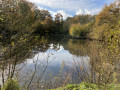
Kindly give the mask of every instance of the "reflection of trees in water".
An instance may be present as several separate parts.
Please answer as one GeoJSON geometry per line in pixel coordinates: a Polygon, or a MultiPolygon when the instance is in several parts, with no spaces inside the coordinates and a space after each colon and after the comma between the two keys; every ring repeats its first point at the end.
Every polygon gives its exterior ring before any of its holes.
{"type": "MultiPolygon", "coordinates": [[[[39,52],[45,52],[49,48],[51,43],[47,38],[43,37],[39,37],[33,36],[34,37],[29,37],[29,39],[25,39],[23,38],[19,40],[16,42],[12,42],[8,44],[5,44],[5,42],[1,42],[1,46],[2,46],[0,50],[1,50],[0,55],[1,60],[0,62],[1,66],[0,70],[1,68],[1,82],[2,80],[1,84],[4,84],[5,80],[9,78],[14,78],[12,77],[19,79],[20,76],[19,75],[23,76],[24,78],[20,80],[20,82],[22,85],[23,86],[25,85],[24,89],[25,88],[31,88],[32,86],[32,85],[39,88],[39,87],[43,86],[42,83],[40,85],[41,79],[42,79],[45,72],[47,68],[48,64],[47,65],[48,61],[49,55],[47,55],[46,60],[47,61],[39,63],[35,60],[33,60],[33,65],[34,63],[33,67],[34,65],[32,72],[30,68],[30,70],[26,70],[26,68],[25,68],[28,63],[27,63],[26,59],[34,57],[35,54],[39,52]],[[29,75],[24,72],[21,71],[25,71],[24,70],[29,72],[29,75]],[[18,68],[17,67],[22,64],[22,66],[18,68]],[[38,73],[39,71],[39,75],[38,73]]],[[[57,50],[55,51],[59,50],[59,45],[58,43],[54,43],[52,49],[57,50]]]]}
{"type": "Polygon", "coordinates": [[[24,60],[28,58],[30,58],[36,53],[33,51],[37,51],[44,52],[50,47],[47,42],[47,41],[48,40],[43,37],[41,38],[37,37],[39,38],[33,37],[27,40],[25,38],[25,42],[24,40],[19,40],[16,42],[14,42],[14,41],[9,44],[8,44],[4,46],[2,46],[1,50],[0,48],[1,53],[0,56],[2,57],[0,58],[6,61],[9,59],[15,60],[13,59],[18,59],[18,61],[24,60]]]}
{"type": "MultiPolygon", "coordinates": [[[[43,39],[33,40],[32,39],[21,44],[19,43],[13,43],[16,45],[11,45],[5,46],[8,48],[7,49],[1,52],[1,58],[2,60],[0,62],[1,66],[1,70],[2,82],[3,84],[6,78],[11,78],[15,77],[18,78],[20,83],[23,87],[24,88],[31,88],[31,90],[37,88],[55,88],[61,86],[67,85],[69,83],[73,83],[76,81],[78,84],[80,80],[81,81],[87,81],[93,83],[95,83],[99,85],[102,84],[106,85],[113,82],[120,82],[119,80],[120,75],[119,74],[120,70],[119,59],[119,53],[117,54],[106,50],[108,46],[105,44],[101,42],[93,41],[88,41],[74,40],[70,39],[70,40],[65,39],[61,39],[57,40],[57,39],[50,40],[46,43],[45,37],[43,41],[43,39]],[[53,48],[51,49],[57,50],[55,51],[59,50],[60,45],[61,45],[67,50],[71,53],[77,56],[85,57],[89,60],[90,58],[90,64],[85,65],[86,67],[83,65],[87,63],[81,64],[79,63],[82,63],[74,59],[73,66],[70,68],[66,70],[68,70],[67,72],[63,72],[61,68],[61,70],[57,75],[53,75],[53,73],[47,73],[46,71],[48,67],[48,60],[51,54],[47,54],[46,60],[43,62],[38,62],[38,60],[33,60],[33,68],[32,66],[30,67],[34,69],[28,69],[25,65],[29,63],[26,60],[25,62],[26,59],[31,58],[37,53],[40,52],[45,52],[49,48],[51,43],[53,43],[53,48]],[[20,67],[16,67],[20,65],[23,65],[20,67]],[[23,75],[23,77],[19,78],[19,77],[23,75]],[[76,76],[76,80],[75,78],[76,76]]],[[[83,59],[83,63],[85,61],[84,57],[83,59]]],[[[63,64],[61,67],[65,67],[63,64]]]]}
{"type": "Polygon", "coordinates": [[[12,78],[13,78],[15,70],[17,64],[23,63],[24,61],[25,60],[29,58],[32,58],[33,57],[35,53],[34,51],[39,51],[43,52],[47,50],[49,47],[49,45],[47,43],[47,39],[43,38],[45,37],[39,38],[40,37],[35,38],[37,37],[33,37],[29,39],[23,39],[22,37],[22,40],[18,40],[17,42],[11,42],[10,44],[6,44],[3,42],[1,42],[0,55],[1,72],[1,74],[2,78],[1,76],[2,82],[0,82],[4,84],[5,80],[5,79],[12,78]]]}
{"type": "MultiPolygon", "coordinates": [[[[120,73],[119,75],[120,71],[120,56],[119,54],[120,52],[116,52],[114,49],[112,52],[108,45],[103,42],[95,41],[88,41],[84,40],[86,41],[81,40],[83,41],[75,40],[68,40],[67,45],[63,44],[64,48],[70,51],[70,53],[71,53],[78,56],[89,56],[90,58],[91,71],[91,75],[85,79],[89,82],[96,83],[96,84],[101,85],[101,84],[106,86],[108,84],[113,82],[120,83],[119,79],[120,73]]],[[[86,73],[87,75],[87,72],[86,73]]],[[[80,78],[80,75],[79,76],[80,78]]]]}
{"type": "Polygon", "coordinates": [[[71,39],[67,42],[67,46],[63,47],[66,49],[70,51],[70,53],[74,54],[72,55],[83,56],[88,56],[89,54],[89,41],[81,40],[75,40],[71,39]]]}
{"type": "MultiPolygon", "coordinates": [[[[108,84],[113,82],[120,83],[120,77],[119,79],[120,75],[120,54],[119,56],[120,51],[118,52],[116,52],[116,49],[119,49],[119,47],[118,47],[114,50],[111,50],[107,44],[103,42],[97,41],[81,40],[71,40],[73,39],[65,40],[63,39],[60,43],[64,48],[74,55],[80,56],[83,57],[83,56],[86,57],[88,56],[90,58],[91,74],[92,75],[87,75],[88,72],[84,72],[87,76],[86,80],[89,82],[95,83],[99,85],[101,85],[101,84],[106,86],[108,84]]],[[[77,67],[76,69],[79,69],[76,71],[80,71],[80,68],[77,67]]],[[[79,64],[79,63],[80,62],[76,63],[79,64]]],[[[80,77],[80,75],[77,76],[80,77]]]]}

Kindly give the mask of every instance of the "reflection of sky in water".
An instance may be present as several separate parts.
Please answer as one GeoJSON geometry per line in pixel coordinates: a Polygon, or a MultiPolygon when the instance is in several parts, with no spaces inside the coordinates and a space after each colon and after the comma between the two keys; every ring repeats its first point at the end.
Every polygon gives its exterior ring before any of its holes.
{"type": "Polygon", "coordinates": [[[35,64],[37,61],[37,66],[36,75],[38,75],[38,77],[42,75],[41,74],[44,70],[47,65],[47,68],[42,79],[47,77],[48,79],[49,77],[49,76],[51,73],[53,77],[57,75],[57,73],[58,75],[61,69],[62,64],[64,68],[63,67],[63,72],[69,72],[69,70],[75,71],[73,70],[75,69],[73,69],[76,62],[78,66],[82,66],[85,70],[89,70],[91,68],[85,66],[88,65],[89,67],[89,57],[84,57],[73,55],[67,50],[64,49],[63,46],[60,45],[59,50],[54,50],[53,48],[53,44],[51,44],[51,47],[45,52],[39,52],[35,54],[33,58],[29,59],[28,59],[23,63],[18,65],[17,68],[17,69],[22,68],[19,73],[19,78],[20,82],[23,82],[25,80],[29,80],[30,75],[32,75],[35,69],[35,64]]]}
{"type": "Polygon", "coordinates": [[[48,59],[48,65],[51,66],[60,66],[64,61],[65,65],[70,66],[72,65],[74,60],[77,61],[79,60],[80,64],[82,61],[87,64],[89,63],[89,57],[83,57],[72,55],[69,51],[64,49],[63,46],[60,46],[59,50],[55,51],[54,49],[53,51],[52,43],[50,48],[51,49],[49,49],[45,52],[44,53],[38,52],[33,58],[29,59],[27,59],[29,65],[34,63],[33,62],[33,61],[37,61],[40,65],[40,63],[44,63],[47,62],[48,59]]]}

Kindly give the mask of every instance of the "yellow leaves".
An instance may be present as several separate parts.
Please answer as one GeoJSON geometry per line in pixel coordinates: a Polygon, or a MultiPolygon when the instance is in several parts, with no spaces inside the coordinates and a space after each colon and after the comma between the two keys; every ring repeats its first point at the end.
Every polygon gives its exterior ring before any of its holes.
{"type": "Polygon", "coordinates": [[[42,43],[44,40],[45,39],[42,39],[42,43]]]}
{"type": "Polygon", "coordinates": [[[3,48],[3,53],[5,51],[3,48]]]}
{"type": "Polygon", "coordinates": [[[119,20],[119,24],[120,26],[120,22],[119,20]]]}
{"type": "Polygon", "coordinates": [[[7,50],[6,46],[5,49],[4,47],[2,51],[5,52],[7,50]]]}
{"type": "Polygon", "coordinates": [[[23,41],[25,43],[27,41],[26,37],[23,41]]]}
{"type": "Polygon", "coordinates": [[[54,77],[54,79],[57,79],[57,77],[54,77]]]}
{"type": "Polygon", "coordinates": [[[25,38],[21,37],[20,40],[21,43],[24,43],[28,40],[25,38]]]}
{"type": "Polygon", "coordinates": [[[14,48],[15,45],[13,41],[11,44],[14,48]]]}
{"type": "Polygon", "coordinates": [[[0,18],[1,21],[3,21],[3,18],[0,18]]]}
{"type": "Polygon", "coordinates": [[[1,34],[0,36],[0,40],[2,38],[1,34]]]}
{"type": "Polygon", "coordinates": [[[83,25],[79,23],[77,24],[72,24],[69,31],[70,35],[73,36],[77,37],[86,36],[86,34],[87,34],[90,27],[91,26],[90,23],[88,23],[83,25]]]}
{"type": "Polygon", "coordinates": [[[96,30],[93,31],[93,35],[95,38],[95,33],[98,32],[96,36],[96,38],[98,34],[99,37],[97,38],[102,37],[102,40],[105,40],[107,38],[111,38],[111,36],[115,38],[116,38],[120,35],[118,35],[119,31],[120,23],[118,14],[119,12],[118,13],[119,9],[118,11],[116,7],[115,9],[116,5],[113,3],[108,6],[105,6],[103,9],[96,17],[94,26],[98,28],[97,29],[93,28],[94,29],[96,30]],[[117,36],[115,36],[116,34],[117,36]],[[115,12],[116,11],[118,12],[115,12]]]}

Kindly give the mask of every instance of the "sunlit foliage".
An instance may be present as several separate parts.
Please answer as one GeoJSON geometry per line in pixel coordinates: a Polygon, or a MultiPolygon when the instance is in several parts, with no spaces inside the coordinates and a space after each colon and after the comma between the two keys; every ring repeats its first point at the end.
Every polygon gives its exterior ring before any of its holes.
{"type": "Polygon", "coordinates": [[[108,39],[112,38],[111,39],[117,36],[120,36],[116,34],[119,34],[119,26],[120,16],[119,18],[120,14],[120,3],[116,2],[113,3],[108,6],[109,5],[105,5],[105,6],[101,12],[96,16],[95,23],[93,29],[93,30],[90,35],[91,35],[91,38],[95,39],[106,40],[104,41],[109,41],[108,39]]]}
{"type": "Polygon", "coordinates": [[[91,23],[85,24],[83,25],[79,23],[80,24],[72,24],[70,28],[70,32],[69,32],[71,36],[78,37],[87,37],[87,35],[90,31],[90,29],[92,24],[91,23]]]}
{"type": "Polygon", "coordinates": [[[93,26],[94,20],[94,16],[88,15],[77,15],[79,16],[69,17],[64,21],[63,26],[63,31],[67,33],[73,37],[79,37],[84,36],[85,38],[87,33],[88,35],[89,29],[90,31],[92,24],[93,26]],[[73,33],[78,33],[76,35],[73,33]]]}
{"type": "Polygon", "coordinates": [[[21,90],[19,85],[17,81],[13,79],[8,79],[4,85],[3,86],[1,90],[21,90]]]}

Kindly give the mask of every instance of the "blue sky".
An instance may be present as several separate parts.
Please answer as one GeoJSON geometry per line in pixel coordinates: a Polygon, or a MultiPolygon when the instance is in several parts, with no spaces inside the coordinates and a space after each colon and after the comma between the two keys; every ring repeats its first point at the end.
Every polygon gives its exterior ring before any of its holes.
{"type": "Polygon", "coordinates": [[[86,14],[92,14],[92,15],[96,14],[102,9],[105,4],[111,4],[109,3],[116,1],[114,0],[27,0],[32,2],[34,3],[41,9],[45,9],[49,11],[53,17],[54,17],[56,13],[60,13],[62,14],[64,19],[68,18],[66,17],[71,17],[75,15],[86,14]]]}

